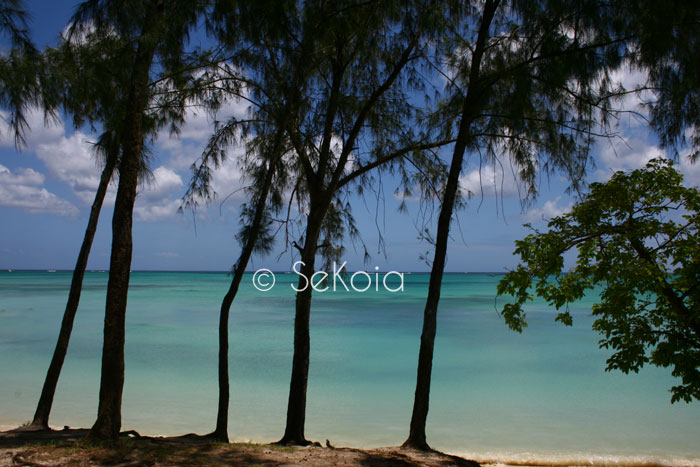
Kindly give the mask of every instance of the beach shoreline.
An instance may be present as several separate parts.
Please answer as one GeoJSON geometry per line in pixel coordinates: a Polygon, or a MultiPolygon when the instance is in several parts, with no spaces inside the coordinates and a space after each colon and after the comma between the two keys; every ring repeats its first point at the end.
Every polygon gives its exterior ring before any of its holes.
{"type": "Polygon", "coordinates": [[[253,465],[368,466],[379,465],[402,466],[525,466],[558,467],[576,466],[661,467],[689,467],[700,466],[700,460],[671,458],[665,459],[648,456],[620,456],[579,454],[553,454],[549,455],[521,453],[466,453],[422,452],[395,446],[367,448],[334,446],[328,439],[323,447],[319,441],[308,447],[281,446],[273,444],[246,442],[220,443],[192,434],[172,437],[142,436],[132,431],[123,433],[120,447],[107,447],[85,440],[88,430],[71,428],[33,431],[21,427],[0,432],[0,467],[23,465],[37,467],[64,465],[219,465],[224,464],[253,465]]]}
{"type": "Polygon", "coordinates": [[[394,447],[389,447],[363,450],[355,448],[333,446],[326,440],[326,447],[317,443],[304,447],[246,443],[222,443],[191,434],[178,437],[142,437],[134,432],[124,432],[118,446],[99,445],[86,439],[87,429],[44,430],[36,431],[19,428],[0,433],[0,467],[5,467],[21,465],[35,467],[66,465],[84,466],[103,465],[137,466],[148,465],[258,465],[353,466],[415,466],[438,467],[443,466],[480,467],[476,462],[436,451],[424,452],[394,447]]]}

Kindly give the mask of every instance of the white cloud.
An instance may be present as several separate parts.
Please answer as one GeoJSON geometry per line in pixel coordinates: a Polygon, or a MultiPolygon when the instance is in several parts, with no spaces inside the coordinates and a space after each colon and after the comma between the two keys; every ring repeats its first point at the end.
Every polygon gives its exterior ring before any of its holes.
{"type": "MultiPolygon", "coordinates": [[[[75,195],[88,206],[92,203],[100,179],[100,170],[93,156],[92,149],[91,136],[78,131],[66,138],[63,125],[45,121],[42,112],[36,110],[29,113],[27,117],[30,129],[25,138],[28,144],[28,151],[34,152],[47,168],[49,175],[67,183],[75,195]]],[[[0,134],[4,135],[0,140],[0,145],[8,146],[14,144],[5,125],[0,134]]],[[[114,194],[112,190],[108,195],[107,202],[113,201],[114,194]]]]}
{"type": "MultiPolygon", "coordinates": [[[[608,180],[616,170],[629,171],[644,167],[649,160],[660,157],[668,158],[667,151],[656,145],[649,144],[642,140],[633,138],[607,145],[600,153],[600,160],[602,167],[597,172],[598,178],[603,181],[608,180]]],[[[674,166],[684,175],[684,185],[691,186],[700,186],[700,162],[692,163],[689,159],[690,149],[680,152],[678,163],[674,166]]]]}
{"type": "Polygon", "coordinates": [[[684,185],[697,187],[700,186],[700,159],[697,163],[692,163],[689,158],[690,150],[686,150],[680,154],[679,161],[679,169],[684,176],[684,185]]]}
{"type": "MultiPolygon", "coordinates": [[[[35,109],[26,113],[25,117],[29,128],[24,136],[31,150],[37,144],[53,141],[64,134],[64,129],[62,124],[54,122],[50,120],[46,120],[42,111],[35,109]]],[[[0,111],[0,119],[2,123],[0,130],[0,146],[9,147],[14,147],[14,136],[8,124],[8,113],[0,111]]]]}
{"type": "MultiPolygon", "coordinates": [[[[411,192],[410,196],[404,189],[399,189],[393,192],[393,198],[398,201],[407,201],[414,202],[422,200],[420,196],[421,195],[411,192]]],[[[416,191],[419,192],[418,188],[416,191]]]]}
{"type": "MultiPolygon", "coordinates": [[[[168,167],[177,172],[185,173],[189,181],[190,173],[190,167],[199,160],[206,144],[214,131],[214,121],[206,112],[190,109],[187,114],[185,124],[181,126],[179,136],[170,135],[167,129],[161,131],[158,138],[157,149],[168,154],[168,167]]],[[[242,189],[242,177],[238,164],[238,160],[245,150],[244,145],[228,147],[228,157],[214,172],[211,183],[217,199],[221,201],[225,199],[228,205],[237,206],[245,198],[242,189]]],[[[184,192],[183,180],[178,175],[179,183],[177,187],[180,191],[176,199],[165,205],[151,206],[147,209],[141,208],[140,219],[169,217],[171,211],[177,211],[181,204],[180,198],[184,192]]],[[[227,121],[230,117],[242,118],[246,115],[248,107],[247,103],[243,101],[229,101],[218,111],[216,118],[220,121],[227,121]]]]}
{"type": "Polygon", "coordinates": [[[34,214],[43,213],[51,213],[72,218],[78,214],[78,210],[74,205],[41,187],[45,180],[44,176],[30,168],[20,168],[14,173],[4,166],[0,164],[0,206],[18,208],[34,214]]]}
{"type": "Polygon", "coordinates": [[[238,165],[237,157],[231,157],[215,171],[212,181],[212,185],[217,195],[217,199],[220,203],[225,201],[225,204],[232,208],[236,209],[240,203],[245,200],[245,193],[243,189],[243,175],[238,165]]]}
{"type": "MultiPolygon", "coordinates": [[[[185,123],[180,126],[180,135],[170,135],[168,128],[164,128],[158,135],[158,148],[169,152],[171,157],[169,165],[177,170],[188,169],[200,157],[205,146],[214,131],[214,121],[208,113],[201,109],[189,108],[185,117],[185,123]]],[[[216,119],[223,123],[233,117],[240,119],[246,115],[248,107],[247,102],[234,100],[228,102],[217,112],[216,119]]]]}
{"type": "Polygon", "coordinates": [[[38,158],[44,162],[50,174],[67,183],[78,198],[86,204],[91,204],[98,186],[101,172],[94,158],[90,137],[79,131],[68,137],[61,135],[53,140],[37,144],[34,148],[38,158]]]}
{"type": "Polygon", "coordinates": [[[504,173],[503,168],[499,165],[488,165],[480,168],[476,168],[467,172],[460,177],[460,183],[463,190],[470,193],[473,196],[479,197],[483,195],[486,198],[516,197],[520,194],[518,183],[512,173],[504,173]]]}
{"type": "MultiPolygon", "coordinates": [[[[642,90],[624,95],[621,100],[615,107],[621,110],[632,112],[627,114],[621,114],[619,123],[629,128],[640,127],[646,126],[649,114],[648,109],[644,104],[655,101],[656,97],[651,90],[642,90]]],[[[646,71],[630,67],[629,64],[624,64],[612,72],[610,77],[613,82],[623,87],[627,92],[641,89],[648,86],[648,75],[646,71]]]]}
{"type": "Polygon", "coordinates": [[[598,177],[602,180],[606,180],[610,178],[614,172],[622,170],[623,171],[634,170],[644,167],[649,160],[658,157],[665,157],[665,151],[655,145],[651,145],[640,139],[634,138],[619,140],[611,142],[600,151],[600,160],[605,166],[598,170],[598,177]]]}
{"type": "Polygon", "coordinates": [[[544,220],[546,221],[552,218],[562,215],[571,210],[573,204],[569,203],[568,205],[562,206],[559,203],[561,199],[561,195],[553,200],[546,201],[542,207],[530,209],[522,215],[523,220],[533,223],[544,220]]]}
{"type": "Polygon", "coordinates": [[[142,189],[139,193],[136,200],[134,211],[138,220],[149,221],[159,221],[175,217],[180,204],[179,193],[184,185],[181,177],[176,173],[167,167],[161,166],[153,171],[154,181],[142,189]]]}
{"type": "MultiPolygon", "coordinates": [[[[205,144],[213,131],[213,122],[206,112],[189,110],[179,137],[171,137],[166,130],[162,131],[156,144],[156,152],[166,157],[166,164],[154,171],[155,180],[153,184],[142,189],[137,199],[135,210],[137,220],[161,220],[174,217],[181,203],[180,199],[184,191],[183,179],[177,172],[183,173],[188,172],[190,165],[200,157],[205,144]]],[[[94,136],[78,131],[67,137],[63,125],[45,124],[43,113],[34,111],[27,114],[30,129],[25,136],[28,143],[27,152],[34,152],[47,168],[47,176],[67,183],[77,198],[87,205],[92,203],[100,179],[100,168],[94,158],[91,141],[94,136]]],[[[231,148],[230,158],[214,173],[212,184],[221,200],[242,187],[240,171],[235,160],[244,150],[240,148],[231,148]]],[[[26,187],[30,187],[35,199],[44,199],[48,205],[61,209],[61,213],[76,212],[77,208],[68,202],[61,200],[45,190],[40,189],[46,177],[38,172],[13,174],[14,178],[32,176],[42,181],[31,184],[21,184],[17,180],[11,185],[16,192],[18,186],[23,186],[24,196],[29,196],[26,187]]],[[[231,101],[219,111],[218,118],[223,120],[233,116],[240,118],[246,115],[248,103],[231,101]]],[[[6,124],[0,124],[0,146],[14,147],[14,140],[6,124]]],[[[26,203],[16,205],[32,212],[48,212],[49,208],[39,210],[37,203],[26,203]]],[[[11,196],[9,185],[5,183],[3,195],[6,203],[18,197],[18,192],[11,196]]],[[[106,206],[113,203],[117,186],[110,186],[105,202],[106,206]]],[[[236,205],[244,198],[244,193],[240,191],[227,201],[236,205]]],[[[0,112],[0,117],[5,118],[7,114],[0,112]]]]}
{"type": "Polygon", "coordinates": [[[2,128],[0,128],[0,147],[10,147],[14,146],[14,139],[11,131],[7,122],[7,117],[5,113],[0,111],[0,121],[2,121],[2,128]]]}

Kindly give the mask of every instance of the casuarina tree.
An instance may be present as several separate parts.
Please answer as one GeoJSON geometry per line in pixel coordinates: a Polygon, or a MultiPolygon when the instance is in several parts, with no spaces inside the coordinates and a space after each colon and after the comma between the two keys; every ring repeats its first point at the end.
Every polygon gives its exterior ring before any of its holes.
{"type": "MultiPolygon", "coordinates": [[[[51,94],[51,99],[63,108],[67,115],[71,115],[76,128],[88,122],[91,126],[100,125],[104,130],[93,147],[102,169],[94,200],[91,206],[88,222],[72,276],[70,289],[55,349],[46,375],[37,407],[30,428],[49,429],[49,418],[56,389],[69,344],[74,322],[81,296],[82,284],[101,210],[109,184],[117,168],[121,152],[119,130],[123,116],[125,96],[119,92],[124,90],[127,77],[124,65],[131,59],[128,46],[120,38],[109,32],[105,37],[99,37],[99,31],[90,31],[80,36],[68,35],[57,48],[44,50],[40,58],[46,74],[52,77],[50,86],[43,85],[43,95],[51,94]]],[[[145,180],[150,176],[147,159],[148,155],[145,147],[141,156],[140,176],[145,180]]],[[[149,134],[156,130],[153,122],[149,122],[149,134]]]]}
{"type": "Polygon", "coordinates": [[[447,20],[451,24],[440,45],[450,92],[433,117],[434,125],[449,134],[456,134],[447,177],[440,194],[440,207],[420,344],[415,395],[408,439],[403,447],[427,450],[426,430],[433,358],[441,284],[445,267],[451,220],[460,196],[460,176],[466,156],[477,154],[489,163],[511,164],[527,189],[526,197],[536,195],[536,174],[559,170],[567,175],[574,189],[578,189],[589,160],[589,149],[598,130],[603,133],[614,93],[608,72],[618,65],[624,52],[624,37],[605,25],[606,6],[591,2],[546,1],[542,2],[508,2],[497,0],[487,0],[481,4],[467,7],[447,20]]]}
{"type": "MultiPolygon", "coordinates": [[[[0,107],[8,111],[8,123],[14,137],[16,147],[21,148],[25,143],[24,134],[28,127],[26,112],[44,104],[41,83],[42,71],[37,51],[29,38],[27,15],[21,0],[1,0],[0,5],[0,38],[9,39],[11,48],[0,52],[0,107]]],[[[48,116],[53,116],[54,107],[51,102],[46,102],[44,106],[48,116]]]]}
{"type": "Polygon", "coordinates": [[[347,195],[349,187],[378,167],[387,167],[417,153],[444,145],[444,141],[430,140],[415,132],[417,113],[409,95],[409,89],[420,89],[422,82],[417,76],[416,65],[434,25],[435,2],[381,2],[304,3],[301,8],[302,28],[317,28],[322,59],[316,63],[315,77],[308,87],[307,96],[287,124],[286,130],[294,151],[293,168],[300,183],[295,185],[302,215],[300,237],[292,241],[302,262],[295,305],[294,347],[285,432],[279,443],[305,445],[309,443],[304,434],[310,347],[309,325],[313,288],[303,281],[315,272],[316,257],[320,254],[326,261],[325,268],[343,252],[340,243],[345,235],[356,235],[347,195]]]}
{"type": "MultiPolygon", "coordinates": [[[[97,420],[89,433],[94,438],[117,441],[121,425],[121,404],[124,379],[124,352],[126,308],[131,265],[133,209],[139,181],[138,176],[147,134],[147,124],[153,88],[152,83],[187,69],[185,63],[188,56],[185,50],[189,34],[208,7],[207,2],[154,0],[145,2],[92,0],[80,4],[73,18],[73,30],[79,33],[91,30],[110,31],[125,39],[133,48],[132,59],[127,67],[128,79],[123,92],[125,96],[123,118],[118,127],[119,143],[121,154],[118,168],[119,178],[112,222],[112,244],[106,302],[100,390],[97,420]]],[[[179,79],[169,79],[171,85],[185,84],[179,79]]]]}
{"type": "Polygon", "coordinates": [[[184,207],[196,209],[200,200],[211,201],[215,194],[211,185],[212,169],[226,160],[228,146],[235,145],[245,146],[245,155],[238,161],[248,182],[246,190],[247,201],[241,208],[241,229],[237,236],[241,250],[232,270],[232,280],[220,306],[218,368],[219,394],[216,426],[214,431],[206,436],[228,442],[229,382],[229,315],[246,268],[254,253],[268,253],[273,245],[272,218],[281,208],[285,190],[289,183],[287,166],[290,144],[285,131],[287,119],[294,114],[304,92],[306,80],[314,71],[313,37],[303,36],[298,44],[297,37],[283,33],[298,28],[298,18],[287,13],[288,6],[284,2],[275,1],[242,5],[236,10],[215,10],[212,19],[218,39],[232,53],[236,66],[226,78],[243,84],[230,95],[250,103],[247,118],[241,119],[234,117],[216,128],[199,162],[193,165],[193,177],[184,199],[184,207]],[[238,28],[231,33],[231,23],[237,21],[238,28]]]}
{"type": "MultiPolygon", "coordinates": [[[[288,209],[295,200],[301,217],[301,239],[291,239],[295,232],[285,227],[285,238],[298,249],[307,274],[312,270],[318,252],[326,259],[337,258],[343,248],[339,245],[345,233],[356,235],[349,204],[342,196],[352,183],[363,178],[374,169],[421,150],[444,145],[418,138],[409,130],[414,111],[404,90],[414,76],[404,71],[419,57],[423,31],[429,29],[427,7],[418,2],[406,10],[406,4],[391,2],[329,4],[308,2],[277,10],[283,36],[267,35],[259,38],[242,71],[256,121],[231,121],[217,132],[202,163],[195,168],[194,192],[200,191],[210,179],[210,165],[217,166],[218,138],[229,138],[244,128],[251,131],[246,157],[253,156],[253,164],[248,166],[255,182],[249,189],[250,201],[243,208],[242,250],[229,291],[222,304],[220,326],[220,404],[216,435],[223,438],[228,399],[227,350],[227,322],[230,305],[251,252],[256,248],[267,249],[270,213],[277,209],[282,188],[288,190],[288,209]],[[269,183],[275,180],[270,206],[264,206],[269,183]],[[414,21],[414,12],[421,18],[414,21]]],[[[295,323],[294,354],[285,434],[280,443],[308,444],[304,432],[309,356],[309,321],[311,290],[307,288],[297,293],[295,323]]],[[[261,8],[270,7],[263,1],[261,8]]]]}

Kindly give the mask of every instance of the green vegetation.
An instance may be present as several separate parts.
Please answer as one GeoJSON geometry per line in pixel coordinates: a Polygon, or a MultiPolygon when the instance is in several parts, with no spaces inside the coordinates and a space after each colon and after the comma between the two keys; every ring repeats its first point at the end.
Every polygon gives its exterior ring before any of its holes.
{"type": "Polygon", "coordinates": [[[602,287],[600,302],[593,306],[594,329],[603,335],[599,345],[614,351],[607,361],[607,369],[636,372],[647,363],[672,369],[672,374],[681,379],[682,384],[672,387],[672,401],[700,399],[700,249],[700,190],[681,186],[682,177],[667,159],[654,159],[646,167],[629,173],[617,172],[608,182],[591,184],[589,192],[567,214],[551,219],[548,232],[535,232],[517,243],[516,253],[524,263],[504,277],[499,284],[498,293],[513,295],[517,301],[505,305],[501,311],[510,328],[521,332],[527,323],[523,305],[533,298],[532,292],[560,310],[555,319],[570,326],[573,319],[567,307],[595,287],[602,287]],[[576,267],[564,272],[563,252],[575,249],[578,253],[576,267]]]}

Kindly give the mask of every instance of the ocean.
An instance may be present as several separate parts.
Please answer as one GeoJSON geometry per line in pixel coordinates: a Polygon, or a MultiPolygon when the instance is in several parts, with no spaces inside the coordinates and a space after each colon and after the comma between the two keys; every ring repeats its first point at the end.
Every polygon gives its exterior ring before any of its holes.
{"type": "MultiPolygon", "coordinates": [[[[598,335],[591,330],[591,307],[598,295],[592,294],[573,306],[574,326],[568,328],[552,320],[556,312],[537,300],[528,308],[529,326],[521,335],[508,329],[496,309],[495,292],[499,274],[446,274],[440,301],[427,438],[433,448],[482,460],[550,464],[558,462],[624,464],[650,462],[672,465],[700,465],[700,402],[671,404],[668,390],[674,383],[669,369],[645,368],[637,375],[603,371],[609,351],[598,349],[598,335]]],[[[403,293],[380,290],[315,293],[311,314],[311,347],[306,426],[307,438],[342,446],[371,447],[402,444],[407,435],[415,385],[415,375],[428,274],[406,274],[403,293]]],[[[132,272],[127,316],[126,365],[122,427],[151,435],[174,435],[210,432],[215,424],[217,396],[217,329],[220,302],[231,278],[224,273],[176,272],[132,272]]],[[[230,328],[230,372],[231,383],[230,438],[236,441],[271,442],[283,434],[292,356],[295,274],[277,273],[274,289],[263,293],[252,286],[252,274],[247,274],[232,309],[230,328]]],[[[71,279],[71,272],[1,271],[0,276],[0,427],[7,429],[31,420],[55,342],[71,279]]],[[[96,414],[107,272],[87,272],[69,351],[54,402],[51,426],[90,427],[96,414]]]]}

